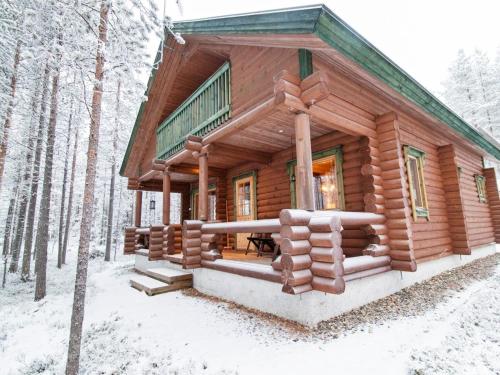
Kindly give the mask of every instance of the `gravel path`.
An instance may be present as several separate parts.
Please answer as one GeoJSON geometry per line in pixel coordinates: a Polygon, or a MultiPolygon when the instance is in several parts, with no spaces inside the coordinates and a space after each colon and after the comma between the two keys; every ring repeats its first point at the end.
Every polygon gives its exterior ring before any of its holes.
{"type": "MultiPolygon", "coordinates": [[[[316,329],[312,331],[314,336],[323,338],[336,337],[340,334],[357,329],[366,324],[377,324],[385,320],[391,320],[406,317],[419,316],[432,309],[472,284],[476,281],[488,279],[493,277],[500,262],[500,253],[474,261],[464,266],[445,272],[426,281],[404,289],[399,292],[329,320],[320,323],[316,329]]],[[[498,275],[494,280],[498,282],[498,275]]]]}

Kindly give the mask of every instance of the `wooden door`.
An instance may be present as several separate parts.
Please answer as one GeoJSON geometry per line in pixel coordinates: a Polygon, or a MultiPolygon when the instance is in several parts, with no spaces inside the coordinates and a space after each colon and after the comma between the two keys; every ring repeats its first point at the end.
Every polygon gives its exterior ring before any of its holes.
{"type": "MultiPolygon", "coordinates": [[[[235,199],[236,221],[243,221],[254,220],[256,217],[255,206],[256,208],[255,195],[255,177],[253,175],[240,178],[235,181],[235,199]]],[[[251,233],[238,233],[236,237],[236,249],[246,249],[248,242],[247,237],[249,237],[251,233]]]]}

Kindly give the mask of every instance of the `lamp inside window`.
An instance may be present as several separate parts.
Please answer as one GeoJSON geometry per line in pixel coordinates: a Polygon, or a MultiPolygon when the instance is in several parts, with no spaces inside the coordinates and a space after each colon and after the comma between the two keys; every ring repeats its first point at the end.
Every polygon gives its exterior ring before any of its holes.
{"type": "MultiPolygon", "coordinates": [[[[315,210],[329,210],[342,209],[339,187],[338,172],[338,159],[336,154],[331,155],[314,159],[312,164],[315,202],[315,210]]],[[[296,181],[295,176],[297,173],[297,165],[294,168],[294,173],[291,177],[291,180],[295,187],[296,194],[299,194],[302,187],[295,183],[296,181]]]]}

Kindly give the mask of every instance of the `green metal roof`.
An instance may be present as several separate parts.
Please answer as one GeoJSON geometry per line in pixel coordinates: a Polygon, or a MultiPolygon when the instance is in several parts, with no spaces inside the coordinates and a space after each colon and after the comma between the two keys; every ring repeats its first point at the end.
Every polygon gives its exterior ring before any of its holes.
{"type": "MultiPolygon", "coordinates": [[[[496,158],[500,160],[500,150],[493,140],[489,139],[473,128],[386,56],[337,16],[323,4],[310,6],[241,14],[179,22],[174,22],[174,30],[186,35],[193,34],[207,35],[240,34],[314,34],[368,72],[431,115],[445,124],[496,158]]],[[[122,165],[121,172],[123,172],[131,144],[130,142],[122,165]]]]}

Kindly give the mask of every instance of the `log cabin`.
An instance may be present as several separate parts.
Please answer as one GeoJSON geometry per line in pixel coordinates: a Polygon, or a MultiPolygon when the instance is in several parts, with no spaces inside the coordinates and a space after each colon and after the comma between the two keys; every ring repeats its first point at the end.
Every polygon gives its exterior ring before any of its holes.
{"type": "Polygon", "coordinates": [[[396,291],[471,260],[494,253],[500,238],[500,201],[495,170],[484,166],[485,160],[500,160],[499,142],[469,125],[324,5],[318,5],[173,23],[175,32],[182,34],[186,44],[179,44],[171,35],[160,45],[145,95],[148,99],[141,104],[120,171],[136,194],[135,225],[125,229],[124,253],[135,255],[138,271],[153,267],[181,268],[193,274],[194,286],[203,292],[307,324],[313,324],[396,291]],[[141,227],[142,191],[162,192],[163,222],[141,227]],[[181,194],[180,222],[171,224],[171,194],[181,194]]]}

